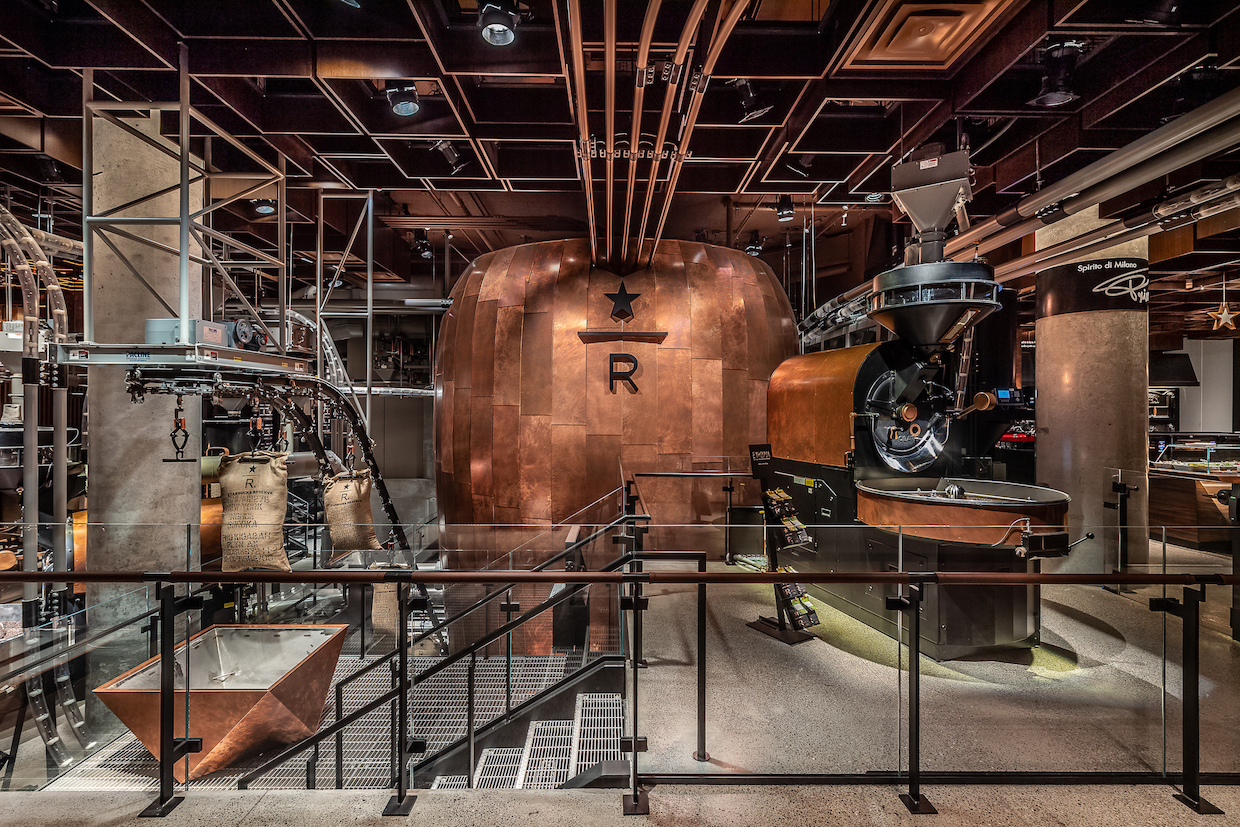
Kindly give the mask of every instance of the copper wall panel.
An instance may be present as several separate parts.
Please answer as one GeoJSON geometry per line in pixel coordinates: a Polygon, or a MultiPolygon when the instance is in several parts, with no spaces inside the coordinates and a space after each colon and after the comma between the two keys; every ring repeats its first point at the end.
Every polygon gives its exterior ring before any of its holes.
{"type": "Polygon", "coordinates": [[[476,306],[471,340],[472,370],[470,385],[473,397],[492,397],[497,354],[496,350],[498,301],[480,301],[476,306]]]}
{"type": "MultiPolygon", "coordinates": [[[[436,370],[436,469],[441,511],[448,526],[483,520],[545,524],[562,520],[620,483],[619,462],[634,470],[682,470],[721,466],[744,467],[750,443],[766,441],[765,396],[771,369],[795,352],[792,311],[768,267],[736,250],[675,240],[661,242],[650,267],[623,276],[626,291],[634,294],[634,317],[622,325],[611,318],[613,302],[604,295],[619,289],[619,275],[591,268],[587,239],[523,245],[481,257],[455,285],[453,308],[444,316],[436,370]],[[581,342],[579,332],[619,330],[667,331],[663,342],[581,342]],[[638,359],[635,394],[623,382],[609,388],[610,355],[625,352],[638,359]]],[[[722,485],[673,481],[653,489],[649,508],[658,520],[700,523],[722,517],[722,485]]],[[[469,566],[506,553],[515,534],[488,534],[484,556],[464,555],[448,564],[469,566]]],[[[448,528],[445,547],[464,548],[482,538],[448,528]]],[[[530,548],[531,562],[546,553],[530,548]]]]}
{"type": "Polygon", "coordinates": [[[1021,540],[1021,522],[1027,519],[1032,527],[1063,528],[1068,503],[1016,503],[1000,506],[981,506],[957,505],[945,500],[935,502],[917,501],[878,494],[858,488],[857,494],[857,519],[869,525],[900,526],[905,534],[933,539],[988,545],[1018,545],[1021,540]]]}
{"type": "Polygon", "coordinates": [[[520,359],[524,316],[523,310],[518,306],[504,306],[501,301],[497,314],[495,334],[495,361],[493,399],[497,406],[519,406],[521,394],[521,363],[520,359]]]}
{"type": "Polygon", "coordinates": [[[723,456],[723,436],[725,412],[722,402],[723,394],[723,379],[720,359],[698,358],[691,359],[692,381],[692,398],[693,426],[691,432],[693,456],[700,458],[716,458],[723,456]]]}
{"type": "Polygon", "coordinates": [[[686,348],[661,348],[658,353],[659,382],[657,427],[659,449],[661,454],[687,454],[692,452],[693,439],[692,428],[697,424],[693,419],[693,406],[691,362],[692,351],[686,348]]]}
{"type": "Polygon", "coordinates": [[[552,401],[551,389],[554,322],[553,313],[527,313],[524,320],[521,344],[521,390],[520,407],[523,415],[550,416],[552,401]],[[533,359],[526,356],[533,353],[542,354],[542,358],[533,359]]]}

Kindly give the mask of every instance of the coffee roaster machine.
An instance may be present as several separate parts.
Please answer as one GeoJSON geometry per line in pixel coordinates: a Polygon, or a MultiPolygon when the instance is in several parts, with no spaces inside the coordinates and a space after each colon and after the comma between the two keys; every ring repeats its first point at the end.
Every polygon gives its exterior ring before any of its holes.
{"type": "MultiPolygon", "coordinates": [[[[773,374],[768,391],[769,461],[759,449],[753,466],[767,498],[768,527],[774,506],[780,523],[767,533],[781,564],[808,572],[972,571],[1033,572],[1043,557],[1067,555],[1071,547],[1063,526],[1069,496],[1050,488],[961,477],[966,416],[996,407],[995,395],[984,391],[967,398],[972,327],[1000,306],[992,269],[982,261],[950,262],[942,255],[947,227],[958,207],[970,199],[968,152],[945,153],[933,146],[893,168],[893,197],[918,230],[906,249],[904,264],[872,280],[863,313],[895,336],[885,341],[800,355],[783,362],[773,374]]],[[[1036,586],[938,586],[926,589],[921,607],[922,651],[937,659],[950,659],[1001,648],[1034,646],[1039,631],[1039,595],[1036,586]]],[[[809,586],[810,594],[890,635],[897,634],[896,615],[885,607],[897,589],[873,585],[809,586]]]]}

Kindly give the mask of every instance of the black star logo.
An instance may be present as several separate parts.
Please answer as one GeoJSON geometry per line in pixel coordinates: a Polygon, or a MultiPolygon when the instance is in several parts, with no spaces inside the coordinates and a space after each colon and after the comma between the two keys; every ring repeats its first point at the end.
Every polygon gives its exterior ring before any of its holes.
{"type": "Polygon", "coordinates": [[[252,464],[249,468],[249,473],[253,474],[254,473],[256,472],[256,466],[252,464]]]}
{"type": "Polygon", "coordinates": [[[603,294],[615,303],[611,315],[612,319],[623,322],[633,318],[634,314],[631,303],[642,294],[629,293],[622,281],[618,291],[614,293],[603,294]]]}

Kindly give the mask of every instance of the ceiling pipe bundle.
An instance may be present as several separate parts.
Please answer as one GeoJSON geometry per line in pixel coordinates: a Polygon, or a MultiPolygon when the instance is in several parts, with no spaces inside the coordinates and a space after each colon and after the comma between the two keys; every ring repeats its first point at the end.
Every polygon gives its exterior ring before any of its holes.
{"type": "MultiPolygon", "coordinates": [[[[639,147],[644,110],[644,94],[648,79],[647,67],[654,30],[662,0],[651,0],[647,8],[640,37],[635,72],[635,82],[629,145],[629,157],[624,204],[624,224],[621,238],[620,259],[627,263],[632,222],[633,202],[635,195],[637,164],[640,156],[639,147]]],[[[651,163],[658,167],[657,153],[651,163]]],[[[609,189],[609,199],[612,197],[609,189]]]]}
{"type": "Polygon", "coordinates": [[[1061,180],[1023,198],[1015,205],[992,218],[974,225],[950,240],[946,246],[948,257],[961,261],[977,252],[985,252],[1024,235],[1040,226],[1052,223],[1108,198],[1120,194],[1187,164],[1192,163],[1235,145],[1240,138],[1240,125],[1231,124],[1227,129],[1208,132],[1240,115],[1240,87],[1196,109],[1061,180]]]}
{"type": "Polygon", "coordinates": [[[716,63],[725,45],[741,16],[749,4],[749,0],[735,0],[718,31],[713,38],[699,79],[691,97],[688,113],[683,127],[681,140],[670,169],[665,197],[650,252],[651,259],[661,238],[680,175],[704,97],[716,63]]]}
{"type": "Polygon", "coordinates": [[[672,62],[659,123],[653,147],[653,156],[645,193],[642,215],[636,234],[638,242],[632,251],[631,258],[626,256],[625,267],[632,266],[641,253],[641,241],[645,236],[645,230],[648,223],[668,129],[678,86],[684,75],[684,66],[692,38],[704,14],[709,0],[695,0],[683,27],[672,62]]]}
{"type": "Polygon", "coordinates": [[[589,128],[585,81],[584,48],[580,7],[580,0],[568,0],[568,11],[570,38],[570,51],[573,61],[573,86],[575,91],[573,103],[579,132],[578,153],[584,185],[592,262],[598,262],[598,252],[596,214],[594,201],[592,164],[589,149],[589,128]]]}

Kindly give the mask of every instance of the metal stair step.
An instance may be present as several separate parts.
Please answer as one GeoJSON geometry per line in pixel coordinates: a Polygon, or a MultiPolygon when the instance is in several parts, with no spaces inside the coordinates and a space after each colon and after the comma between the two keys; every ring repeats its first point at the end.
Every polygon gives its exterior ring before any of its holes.
{"type": "Polygon", "coordinates": [[[475,789],[511,789],[516,787],[519,769],[524,751],[523,748],[490,748],[482,751],[478,764],[474,772],[475,789]]]}
{"type": "Polygon", "coordinates": [[[529,728],[515,787],[526,789],[553,789],[568,780],[572,750],[574,722],[567,720],[533,721],[529,728]]]}
{"type": "Polygon", "coordinates": [[[620,760],[624,757],[619,750],[625,717],[624,701],[618,693],[585,693],[577,696],[573,726],[570,776],[576,775],[603,761],[620,760]]]}

